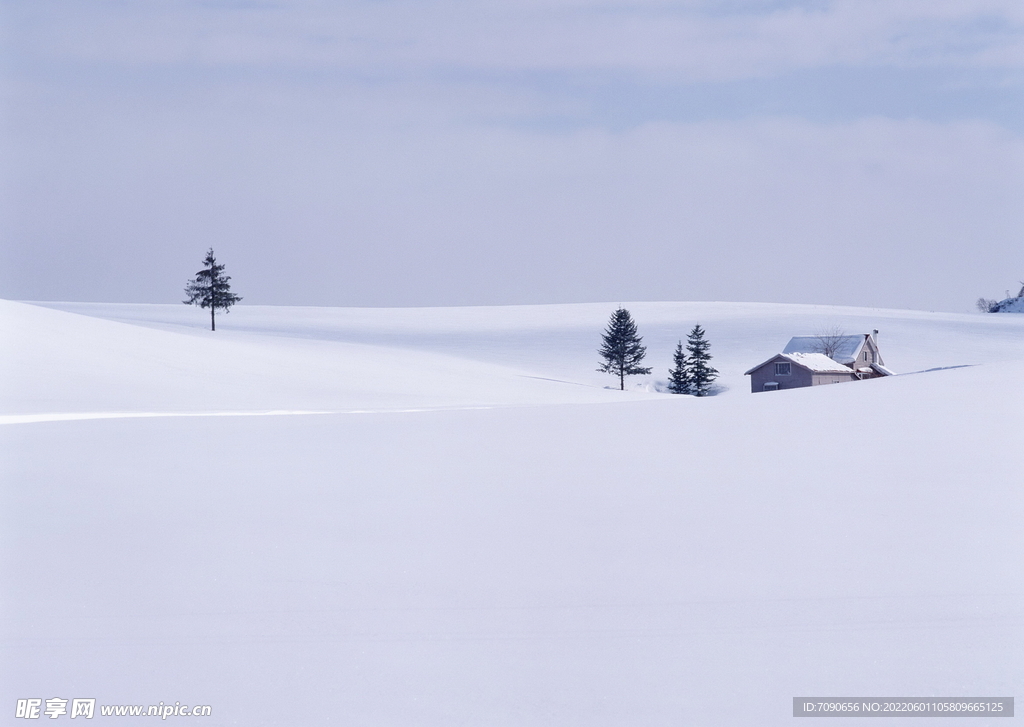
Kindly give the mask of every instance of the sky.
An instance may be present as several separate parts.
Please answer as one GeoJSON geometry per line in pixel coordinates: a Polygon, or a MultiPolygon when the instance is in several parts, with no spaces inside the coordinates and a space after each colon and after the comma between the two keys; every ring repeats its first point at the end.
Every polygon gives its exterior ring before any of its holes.
{"type": "Polygon", "coordinates": [[[400,0],[256,2],[174,0],[0,0],[0,296],[7,299],[175,303],[212,246],[246,305],[427,306],[654,300],[762,301],[970,312],[978,297],[1001,298],[1024,280],[1024,7],[1018,0],[707,0],[400,0]]]}

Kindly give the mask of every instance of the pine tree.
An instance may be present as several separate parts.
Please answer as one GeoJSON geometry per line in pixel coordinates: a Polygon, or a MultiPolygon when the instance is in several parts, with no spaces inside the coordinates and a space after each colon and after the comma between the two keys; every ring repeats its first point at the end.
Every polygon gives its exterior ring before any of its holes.
{"type": "Polygon", "coordinates": [[[718,371],[707,364],[712,357],[709,353],[710,344],[704,337],[705,331],[697,323],[689,334],[687,343],[686,378],[692,394],[699,397],[705,396],[709,393],[711,384],[717,377],[718,371]]]}
{"type": "Polygon", "coordinates": [[[688,362],[681,341],[679,341],[673,356],[673,360],[674,368],[669,370],[669,391],[675,394],[691,394],[691,389],[687,369],[688,362]]]}
{"type": "Polygon", "coordinates": [[[243,299],[230,291],[230,276],[223,275],[225,266],[217,264],[212,247],[210,248],[203,262],[205,268],[197,273],[195,278],[189,281],[185,289],[188,299],[183,303],[197,305],[201,308],[209,308],[211,313],[211,330],[215,330],[215,312],[218,308],[228,312],[230,307],[243,299]]]}
{"type": "Polygon", "coordinates": [[[605,360],[597,370],[618,376],[620,380],[620,389],[624,390],[624,380],[627,375],[649,374],[652,369],[639,366],[647,350],[642,344],[642,338],[637,335],[637,328],[628,310],[620,307],[612,314],[607,328],[603,335],[603,343],[598,352],[605,360]]]}

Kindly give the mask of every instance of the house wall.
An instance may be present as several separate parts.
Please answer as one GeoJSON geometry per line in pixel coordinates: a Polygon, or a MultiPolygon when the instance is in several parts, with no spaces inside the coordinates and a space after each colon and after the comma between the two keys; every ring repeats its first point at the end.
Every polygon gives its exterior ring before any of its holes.
{"type": "Polygon", "coordinates": [[[776,361],[787,361],[780,357],[770,361],[750,374],[752,392],[762,392],[764,383],[770,381],[775,381],[779,383],[779,390],[804,387],[813,385],[813,376],[810,372],[792,363],[791,368],[792,374],[788,376],[774,376],[774,365],[776,361]]]}
{"type": "Polygon", "coordinates": [[[868,367],[873,363],[880,363],[877,346],[872,341],[869,336],[858,352],[854,368],[868,367]],[[864,357],[867,353],[867,358],[864,357]]]}

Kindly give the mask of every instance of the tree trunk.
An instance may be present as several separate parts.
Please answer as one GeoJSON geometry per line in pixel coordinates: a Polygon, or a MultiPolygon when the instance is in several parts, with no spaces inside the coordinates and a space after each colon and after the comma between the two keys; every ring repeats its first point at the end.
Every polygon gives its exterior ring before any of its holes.
{"type": "Polygon", "coordinates": [[[211,304],[211,331],[215,331],[215,309],[211,304]]]}

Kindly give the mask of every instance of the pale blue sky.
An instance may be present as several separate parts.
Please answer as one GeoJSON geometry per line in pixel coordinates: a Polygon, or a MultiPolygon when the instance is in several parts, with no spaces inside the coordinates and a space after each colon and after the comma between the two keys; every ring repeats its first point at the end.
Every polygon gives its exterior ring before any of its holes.
{"type": "Polygon", "coordinates": [[[14,299],[173,302],[212,244],[247,303],[346,305],[432,305],[676,299],[754,300],[969,311],[976,296],[998,297],[1024,275],[1024,4],[1014,1],[681,2],[576,0],[467,2],[33,2],[2,2],[3,210],[1,296],[14,299]]]}

